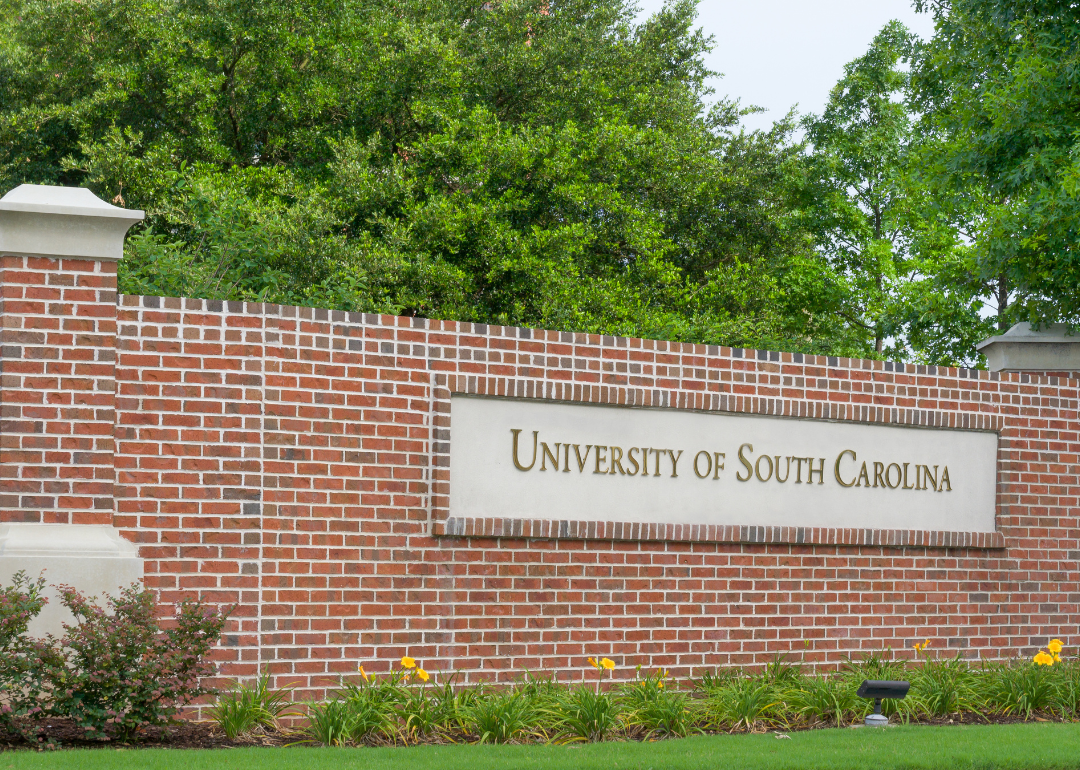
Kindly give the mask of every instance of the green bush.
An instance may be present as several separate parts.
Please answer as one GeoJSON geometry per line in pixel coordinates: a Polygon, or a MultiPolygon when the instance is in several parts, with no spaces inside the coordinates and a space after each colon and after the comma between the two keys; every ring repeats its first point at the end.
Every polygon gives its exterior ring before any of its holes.
{"type": "Polygon", "coordinates": [[[90,738],[129,740],[143,727],[167,724],[185,705],[210,691],[201,682],[217,670],[205,657],[220,637],[228,612],[220,612],[200,601],[186,600],[178,605],[171,623],[165,628],[159,623],[154,593],[134,583],[107,601],[108,610],[93,603],[91,599],[69,586],[61,586],[62,603],[75,617],[76,623],[67,627],[62,642],[61,659],[43,671],[51,691],[53,713],[72,719],[90,738]]]}
{"type": "Polygon", "coordinates": [[[27,633],[28,624],[41,610],[47,601],[41,594],[46,584],[43,577],[31,581],[24,571],[14,574],[11,585],[0,589],[0,728],[9,733],[18,733],[28,740],[38,741],[35,723],[50,712],[50,687],[43,673],[46,668],[60,664],[59,654],[51,640],[38,640],[30,638],[27,633]]]}
{"type": "Polygon", "coordinates": [[[76,618],[59,641],[51,635],[39,640],[29,636],[28,623],[44,608],[44,577],[31,581],[20,571],[8,586],[0,588],[0,728],[38,741],[38,722],[45,717],[70,718],[91,738],[129,740],[143,727],[166,724],[186,705],[209,691],[200,682],[216,670],[205,657],[219,639],[227,614],[198,601],[182,601],[167,627],[160,626],[154,594],[136,584],[107,599],[107,610],[69,586],[61,586],[61,602],[76,618]]]}

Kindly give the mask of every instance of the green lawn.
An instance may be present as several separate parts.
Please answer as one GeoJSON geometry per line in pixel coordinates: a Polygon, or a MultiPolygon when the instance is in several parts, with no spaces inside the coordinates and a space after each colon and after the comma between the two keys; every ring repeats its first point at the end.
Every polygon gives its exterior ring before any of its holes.
{"type": "Polygon", "coordinates": [[[435,746],[383,749],[241,749],[202,751],[158,750],[84,750],[47,753],[14,752],[0,755],[0,769],[19,768],[178,770],[220,768],[231,770],[462,770],[710,770],[880,770],[894,768],[957,770],[1019,770],[1080,769],[1080,725],[1046,723],[999,726],[937,727],[897,727],[885,729],[847,729],[792,733],[789,740],[767,735],[712,736],[650,743],[613,743],[578,746],[435,746]]]}

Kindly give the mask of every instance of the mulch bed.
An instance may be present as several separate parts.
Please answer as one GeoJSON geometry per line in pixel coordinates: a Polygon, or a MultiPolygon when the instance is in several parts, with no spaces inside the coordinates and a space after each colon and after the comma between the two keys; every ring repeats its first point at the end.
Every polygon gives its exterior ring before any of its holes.
{"type": "Polygon", "coordinates": [[[211,722],[182,722],[166,727],[145,729],[136,741],[129,743],[86,739],[81,729],[67,719],[48,719],[39,724],[38,738],[42,742],[36,745],[17,735],[0,736],[0,751],[47,748],[115,748],[119,747],[144,748],[201,749],[245,747],[282,746],[304,739],[303,736],[284,732],[258,732],[231,740],[211,722]]]}
{"type": "MultiPolygon", "coordinates": [[[[230,741],[213,722],[182,722],[167,727],[146,729],[135,742],[126,743],[85,739],[81,730],[68,720],[50,719],[39,724],[38,738],[41,742],[36,744],[17,735],[0,736],[0,752],[7,751],[81,748],[146,748],[201,749],[252,747],[280,747],[304,741],[305,737],[301,733],[286,731],[259,731],[230,741]]],[[[945,717],[912,720],[909,724],[932,725],[936,726],[959,725],[1012,724],[1028,721],[1047,722],[1061,722],[1058,718],[1050,716],[1036,716],[1029,720],[1014,716],[965,712],[945,717]]],[[[787,729],[772,727],[759,732],[784,733],[797,732],[810,729],[835,729],[834,724],[801,725],[787,729]]]]}

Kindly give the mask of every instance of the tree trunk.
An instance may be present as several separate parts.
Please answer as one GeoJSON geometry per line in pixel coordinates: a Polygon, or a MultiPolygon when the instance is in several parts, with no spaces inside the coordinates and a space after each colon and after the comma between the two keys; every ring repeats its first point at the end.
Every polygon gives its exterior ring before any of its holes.
{"type": "Polygon", "coordinates": [[[1004,313],[1008,306],[1009,299],[1008,284],[1007,277],[1004,273],[999,276],[997,281],[996,292],[997,305],[998,329],[1003,332],[1007,330],[1007,324],[1005,320],[1004,313]]]}

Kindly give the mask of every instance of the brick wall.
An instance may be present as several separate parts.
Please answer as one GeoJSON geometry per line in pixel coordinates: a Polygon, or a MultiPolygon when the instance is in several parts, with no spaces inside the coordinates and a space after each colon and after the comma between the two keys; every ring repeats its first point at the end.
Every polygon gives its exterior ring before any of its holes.
{"type": "Polygon", "coordinates": [[[832,664],[860,651],[907,648],[923,639],[966,656],[998,657],[1030,651],[1051,636],[1080,643],[1076,558],[1080,552],[1077,498],[1077,381],[1063,376],[995,373],[264,305],[126,296],[117,304],[114,524],[141,547],[148,582],[168,600],[193,591],[238,605],[226,640],[224,673],[244,676],[267,664],[282,682],[299,681],[313,693],[362,663],[368,671],[384,669],[407,651],[430,670],[460,670],[467,679],[512,677],[525,669],[581,673],[586,655],[607,655],[625,671],[662,665],[681,675],[696,667],[765,662],[781,651],[813,663],[832,664]],[[749,527],[725,531],[592,528],[529,522],[452,520],[446,508],[448,404],[452,392],[461,392],[995,430],[999,432],[998,536],[981,539],[917,533],[820,532],[801,544],[792,533],[749,527]]]}
{"type": "Polygon", "coordinates": [[[116,261],[0,255],[0,521],[84,524],[107,524],[112,522],[114,465],[113,449],[116,336],[116,261]]]}

